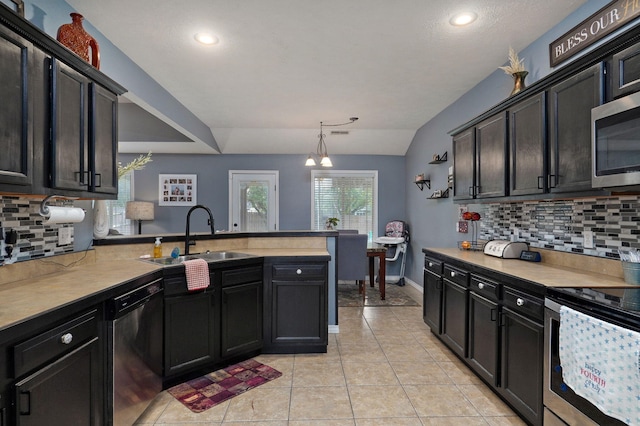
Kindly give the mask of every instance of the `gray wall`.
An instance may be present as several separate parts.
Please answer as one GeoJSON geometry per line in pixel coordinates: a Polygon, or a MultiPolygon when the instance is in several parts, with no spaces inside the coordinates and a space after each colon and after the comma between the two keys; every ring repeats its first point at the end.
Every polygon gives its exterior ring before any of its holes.
{"type": "MultiPolygon", "coordinates": [[[[429,175],[436,188],[446,188],[447,167],[453,165],[451,137],[448,132],[499,103],[508,96],[512,88],[512,79],[501,70],[497,70],[418,130],[406,155],[406,182],[411,182],[416,174],[424,172],[429,175]],[[434,154],[441,154],[445,151],[449,151],[449,162],[442,165],[428,165],[434,154]]],[[[455,229],[458,215],[458,208],[451,198],[443,200],[425,200],[425,194],[414,187],[407,190],[407,219],[412,227],[411,251],[408,258],[406,276],[417,283],[422,283],[423,256],[421,251],[422,247],[455,247],[458,240],[468,239],[468,234],[458,234],[455,229]]],[[[608,0],[591,0],[547,33],[519,53],[519,57],[525,59],[525,68],[530,72],[526,81],[529,85],[554,71],[549,66],[549,44],[608,3],[608,0]]],[[[597,46],[594,46],[575,58],[583,55],[597,46]]],[[[469,210],[476,210],[478,206],[469,206],[469,210]]],[[[608,39],[616,35],[614,32],[608,39]]]]}
{"type": "MultiPolygon", "coordinates": [[[[281,230],[309,230],[311,221],[311,169],[304,166],[306,155],[172,155],[152,154],[152,161],[142,170],[136,171],[134,177],[135,185],[134,190],[135,200],[150,201],[156,203],[155,218],[153,222],[143,224],[143,233],[147,234],[184,232],[188,207],[158,207],[158,175],[170,173],[181,174],[198,174],[197,202],[210,208],[214,216],[216,229],[228,229],[228,174],[229,170],[278,170],[280,183],[280,216],[279,221],[281,230]]],[[[345,156],[332,156],[334,166],[332,170],[378,170],[379,190],[379,233],[384,234],[384,226],[389,220],[405,218],[405,167],[404,156],[345,156]]],[[[193,231],[207,231],[206,221],[197,219],[198,213],[194,213],[192,227],[193,231]]],[[[120,154],[119,161],[124,165],[136,156],[128,154],[120,154]]]]}

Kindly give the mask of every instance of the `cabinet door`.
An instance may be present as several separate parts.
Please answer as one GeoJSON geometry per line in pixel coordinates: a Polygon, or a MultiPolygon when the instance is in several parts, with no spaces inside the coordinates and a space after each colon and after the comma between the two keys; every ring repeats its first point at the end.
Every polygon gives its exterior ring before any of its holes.
{"type": "Polygon", "coordinates": [[[475,155],[475,129],[473,128],[453,137],[454,174],[453,191],[454,191],[453,198],[459,200],[471,199],[474,197],[476,168],[475,155]]]}
{"type": "Polygon", "coordinates": [[[445,344],[453,351],[462,357],[466,357],[467,341],[467,298],[468,290],[465,288],[446,279],[443,279],[443,293],[442,338],[445,344]]]}
{"type": "Polygon", "coordinates": [[[491,384],[498,386],[499,357],[498,344],[499,346],[498,313],[498,304],[479,295],[474,292],[470,292],[469,299],[469,334],[468,353],[469,361],[474,371],[491,384]]]}
{"type": "Polygon", "coordinates": [[[281,281],[273,280],[272,284],[271,327],[271,344],[293,345],[298,344],[326,345],[328,337],[327,318],[326,281],[281,281]]]}
{"type": "Polygon", "coordinates": [[[111,92],[94,83],[91,83],[91,122],[90,133],[91,137],[90,152],[91,185],[90,190],[97,193],[112,194],[117,194],[117,151],[118,147],[117,120],[117,96],[111,92]]]}
{"type": "Polygon", "coordinates": [[[614,99],[626,95],[640,91],[640,44],[636,44],[614,55],[613,54],[611,79],[612,81],[612,96],[614,99]]]}
{"type": "Polygon", "coordinates": [[[546,147],[545,98],[544,92],[515,105],[509,110],[510,160],[510,195],[525,195],[541,193],[545,192],[545,151],[546,147]]]}
{"type": "Polygon", "coordinates": [[[477,198],[497,197],[506,195],[506,181],[507,177],[506,172],[507,146],[507,118],[506,113],[501,113],[478,124],[476,128],[476,187],[475,194],[477,198]]]}
{"type": "Polygon", "coordinates": [[[603,100],[603,65],[598,64],[554,86],[549,89],[549,127],[550,167],[547,184],[551,192],[563,192],[591,190],[591,183],[592,156],[591,151],[591,109],[601,104],[603,100]]]}
{"type": "Polygon", "coordinates": [[[51,155],[50,162],[52,187],[58,189],[76,190],[88,191],[90,182],[88,134],[89,128],[88,118],[89,98],[89,80],[69,67],[56,60],[52,60],[51,75],[52,104],[51,109],[51,155]]]}
{"type": "Polygon", "coordinates": [[[236,355],[260,348],[262,344],[262,282],[254,282],[222,288],[221,297],[222,301],[221,312],[221,356],[224,358],[236,355]]]}
{"type": "Polygon", "coordinates": [[[57,425],[98,425],[102,424],[103,409],[100,374],[100,353],[98,339],[96,338],[28,377],[16,383],[15,390],[16,413],[17,423],[22,426],[57,425]]]}
{"type": "Polygon", "coordinates": [[[4,27],[0,26],[0,74],[2,78],[0,89],[0,137],[2,143],[2,155],[0,155],[0,184],[17,185],[16,189],[28,192],[33,178],[32,149],[33,145],[32,118],[33,102],[32,98],[33,88],[29,86],[34,83],[30,77],[30,63],[34,46],[27,41],[4,27]]]}
{"type": "Polygon", "coordinates": [[[423,309],[423,320],[431,329],[434,334],[440,335],[442,331],[442,321],[441,317],[442,311],[442,278],[429,272],[425,271],[424,274],[423,309]]]}
{"type": "Polygon", "coordinates": [[[207,292],[165,298],[165,361],[164,376],[170,376],[214,361],[215,349],[215,335],[214,328],[216,324],[213,313],[213,295],[207,292]]]}
{"type": "Polygon", "coordinates": [[[516,410],[528,420],[533,425],[542,425],[543,355],[543,326],[528,319],[504,307],[501,315],[502,337],[502,353],[501,392],[506,400],[510,402],[516,410]]]}

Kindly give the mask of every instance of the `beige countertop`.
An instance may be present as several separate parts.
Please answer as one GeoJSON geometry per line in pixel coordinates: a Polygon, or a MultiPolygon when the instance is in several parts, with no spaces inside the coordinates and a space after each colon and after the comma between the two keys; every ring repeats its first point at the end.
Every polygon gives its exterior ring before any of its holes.
{"type": "MultiPolygon", "coordinates": [[[[626,283],[623,278],[615,276],[588,271],[588,268],[577,268],[545,263],[545,253],[542,254],[543,262],[528,262],[517,259],[504,259],[486,255],[480,251],[466,251],[455,248],[424,248],[426,250],[453,258],[484,268],[496,271],[505,275],[509,275],[550,287],[581,287],[604,288],[637,288],[638,286],[626,283]]],[[[597,262],[592,256],[568,255],[573,257],[580,256],[586,262],[597,262]]],[[[612,260],[605,260],[609,262],[621,262],[612,260]]]]}
{"type": "MultiPolygon", "coordinates": [[[[29,268],[31,262],[41,262],[54,263],[58,265],[55,271],[41,275],[34,275],[14,281],[0,284],[0,330],[43,313],[94,295],[161,269],[160,265],[138,259],[116,260],[96,260],[65,267],[53,260],[42,259],[8,266],[29,268]]],[[[247,248],[237,251],[262,257],[311,256],[329,256],[327,249],[308,248],[247,248]]]]}

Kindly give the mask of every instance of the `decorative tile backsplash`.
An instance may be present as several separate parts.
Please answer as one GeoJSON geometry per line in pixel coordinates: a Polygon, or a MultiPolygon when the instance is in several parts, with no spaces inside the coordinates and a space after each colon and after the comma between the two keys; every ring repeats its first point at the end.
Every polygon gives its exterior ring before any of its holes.
{"type": "MultiPolygon", "coordinates": [[[[39,212],[41,200],[35,200],[22,197],[6,196],[0,196],[0,226],[3,238],[8,230],[16,230],[18,235],[17,242],[13,246],[12,258],[8,257],[5,249],[7,244],[5,240],[0,240],[0,262],[9,263],[56,255],[73,251],[73,224],[43,224],[43,219],[39,212]],[[58,232],[60,228],[70,228],[71,238],[71,243],[63,245],[58,244],[58,232]]],[[[67,206],[72,205],[72,201],[62,200],[53,200],[49,205],[67,206]]]]}
{"type": "Polygon", "coordinates": [[[619,258],[617,249],[621,247],[632,247],[640,249],[640,196],[619,196],[606,198],[591,198],[556,201],[536,201],[492,204],[484,205],[480,229],[479,239],[510,239],[517,232],[515,240],[529,243],[530,247],[535,247],[602,257],[619,258]],[[595,248],[584,248],[584,231],[593,231],[595,248]]]}

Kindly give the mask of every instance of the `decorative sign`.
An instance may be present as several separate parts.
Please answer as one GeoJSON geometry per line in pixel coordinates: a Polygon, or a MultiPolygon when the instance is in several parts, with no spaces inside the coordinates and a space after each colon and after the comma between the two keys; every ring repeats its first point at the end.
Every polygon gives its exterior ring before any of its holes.
{"type": "Polygon", "coordinates": [[[587,47],[591,45],[613,31],[640,15],[640,0],[615,0],[600,10],[556,40],[549,45],[550,55],[550,66],[554,67],[570,58],[587,47]]]}
{"type": "Polygon", "coordinates": [[[193,206],[197,204],[196,201],[197,175],[185,174],[159,174],[159,206],[193,206]]]}

